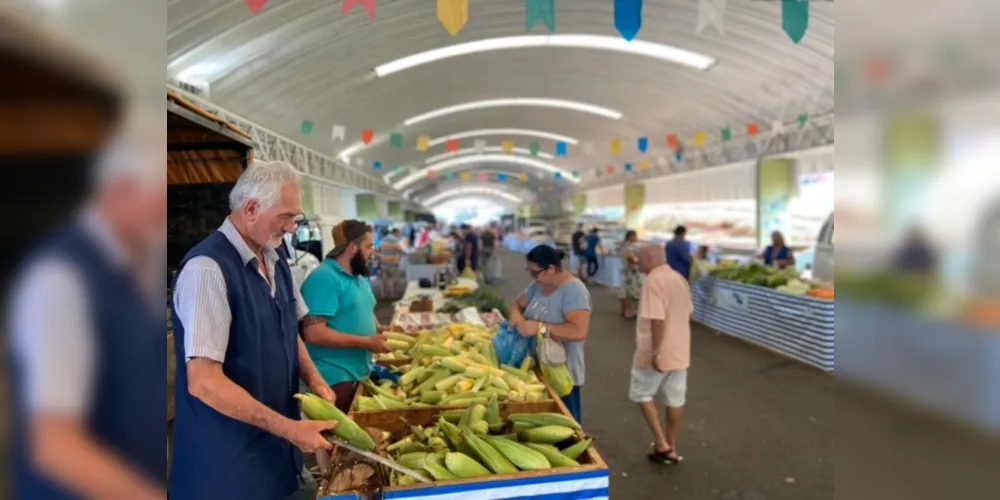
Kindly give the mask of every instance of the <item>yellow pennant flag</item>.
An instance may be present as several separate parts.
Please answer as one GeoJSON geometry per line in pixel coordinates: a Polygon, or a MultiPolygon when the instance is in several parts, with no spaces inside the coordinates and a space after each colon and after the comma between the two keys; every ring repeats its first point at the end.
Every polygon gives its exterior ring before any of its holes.
{"type": "Polygon", "coordinates": [[[527,180],[527,176],[525,173],[522,173],[518,174],[518,177],[521,182],[526,182],[527,180]]]}
{"type": "Polygon", "coordinates": [[[446,30],[453,36],[457,35],[467,23],[468,19],[468,0],[438,0],[437,12],[439,20],[446,30]]]}
{"type": "Polygon", "coordinates": [[[694,134],[694,141],[695,145],[700,146],[704,145],[705,143],[706,135],[704,131],[699,131],[694,134]]]}
{"type": "Polygon", "coordinates": [[[611,153],[615,155],[621,155],[622,143],[620,139],[615,139],[610,141],[610,145],[611,153]]]}
{"type": "Polygon", "coordinates": [[[421,152],[426,152],[429,148],[430,136],[420,136],[417,140],[417,149],[421,152]]]}
{"type": "Polygon", "coordinates": [[[461,179],[465,181],[469,180],[470,178],[470,174],[467,172],[462,172],[460,175],[461,179]]]}
{"type": "Polygon", "coordinates": [[[506,153],[510,153],[512,152],[514,147],[514,143],[511,141],[502,141],[501,143],[502,151],[506,153]]]}
{"type": "Polygon", "coordinates": [[[640,160],[640,167],[642,170],[646,170],[650,167],[650,163],[648,159],[644,158],[640,160]]]}

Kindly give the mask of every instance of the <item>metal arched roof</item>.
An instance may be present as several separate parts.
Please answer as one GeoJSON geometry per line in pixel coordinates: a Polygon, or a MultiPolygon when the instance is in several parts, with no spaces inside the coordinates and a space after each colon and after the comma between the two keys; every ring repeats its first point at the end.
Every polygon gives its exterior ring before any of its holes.
{"type": "MultiPolygon", "coordinates": [[[[422,168],[425,158],[445,152],[442,143],[420,153],[415,147],[416,136],[443,137],[465,131],[488,129],[531,129],[596,143],[595,151],[587,156],[574,149],[568,159],[556,158],[551,163],[570,170],[579,164],[584,179],[596,168],[617,161],[608,151],[607,141],[618,137],[631,146],[637,136],[650,136],[651,148],[664,148],[663,134],[689,135],[700,129],[712,134],[729,125],[735,132],[751,121],[767,124],[775,120],[794,120],[799,113],[820,114],[833,111],[834,34],[833,3],[811,2],[808,32],[797,45],[781,29],[781,1],[728,1],[724,37],[710,28],[697,36],[698,4],[695,0],[646,0],[639,41],[668,45],[714,58],[717,62],[706,71],[649,57],[590,49],[541,47],[485,52],[444,59],[378,78],[374,67],[417,53],[468,42],[524,34],[524,0],[470,0],[469,23],[454,38],[439,24],[434,3],[423,0],[379,0],[374,22],[360,7],[342,16],[340,0],[307,0],[273,1],[255,16],[238,0],[172,0],[168,5],[168,76],[207,83],[212,102],[241,114],[324,154],[336,155],[360,139],[360,130],[370,128],[381,138],[351,155],[357,169],[357,159],[422,168]],[[622,112],[621,119],[550,107],[508,106],[453,113],[405,127],[405,120],[435,110],[473,101],[516,98],[563,99],[622,112]],[[404,148],[392,148],[385,138],[390,131],[404,134],[404,148]],[[346,141],[334,142],[330,135],[333,125],[346,126],[346,141]],[[299,131],[302,120],[315,122],[315,130],[307,137],[299,131]]],[[[613,3],[606,0],[556,0],[557,33],[618,36],[613,23],[613,3]]],[[[493,147],[508,139],[524,149],[532,139],[522,135],[503,134],[480,137],[493,147]]],[[[542,151],[554,151],[552,139],[541,139],[542,151]]],[[[546,34],[540,23],[530,35],[546,34]]],[[[461,147],[473,147],[470,138],[461,147]]]]}

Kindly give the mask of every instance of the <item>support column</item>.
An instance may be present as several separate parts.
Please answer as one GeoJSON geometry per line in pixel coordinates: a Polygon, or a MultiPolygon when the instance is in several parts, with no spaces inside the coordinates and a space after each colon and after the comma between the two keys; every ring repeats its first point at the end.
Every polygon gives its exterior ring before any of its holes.
{"type": "Polygon", "coordinates": [[[402,206],[401,202],[397,201],[388,201],[388,216],[391,220],[396,221],[402,221],[404,218],[402,211],[402,206]]]}
{"type": "Polygon", "coordinates": [[[625,223],[627,228],[636,230],[640,238],[643,232],[641,216],[645,201],[645,184],[625,184],[625,223]]]}
{"type": "Polygon", "coordinates": [[[939,120],[931,114],[917,111],[900,112],[887,118],[883,123],[883,150],[886,169],[884,181],[884,193],[883,228],[890,241],[896,241],[909,226],[914,223],[928,190],[933,182],[933,176],[941,162],[941,133],[939,120]]]}
{"type": "Polygon", "coordinates": [[[773,231],[780,231],[787,235],[790,223],[789,205],[796,186],[795,171],[793,161],[788,159],[766,159],[758,162],[757,171],[757,205],[756,209],[757,247],[763,247],[770,243],[770,236],[773,231]]]}
{"type": "Polygon", "coordinates": [[[364,194],[356,194],[356,210],[357,218],[361,220],[373,220],[377,218],[377,213],[376,198],[374,194],[364,194]]]}

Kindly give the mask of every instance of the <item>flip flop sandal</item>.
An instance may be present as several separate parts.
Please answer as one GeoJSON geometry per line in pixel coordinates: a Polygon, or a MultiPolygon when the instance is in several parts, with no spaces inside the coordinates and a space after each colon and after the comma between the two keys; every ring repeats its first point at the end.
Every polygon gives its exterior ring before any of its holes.
{"type": "Polygon", "coordinates": [[[650,461],[669,465],[683,461],[683,457],[676,455],[674,448],[666,451],[657,451],[655,448],[655,444],[653,444],[650,451],[647,453],[647,457],[650,461]],[[673,458],[669,455],[675,454],[673,458]]]}

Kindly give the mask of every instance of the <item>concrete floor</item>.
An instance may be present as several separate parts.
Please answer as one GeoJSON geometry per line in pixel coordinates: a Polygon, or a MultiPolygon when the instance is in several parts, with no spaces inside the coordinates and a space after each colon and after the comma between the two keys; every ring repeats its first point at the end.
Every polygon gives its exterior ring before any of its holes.
{"type": "MultiPolygon", "coordinates": [[[[833,499],[834,378],[822,372],[697,325],[693,326],[692,355],[686,412],[677,447],[686,460],[681,464],[669,466],[649,463],[644,455],[652,438],[637,407],[628,400],[629,374],[634,346],[634,322],[618,317],[618,299],[613,290],[596,284],[590,287],[593,308],[589,338],[586,344],[587,380],[583,393],[583,425],[596,439],[596,446],[611,470],[611,499],[726,500],[833,499]]],[[[529,283],[523,255],[508,252],[502,253],[505,281],[492,287],[501,295],[512,298],[529,283]]],[[[380,318],[389,311],[380,306],[380,318]]]]}

